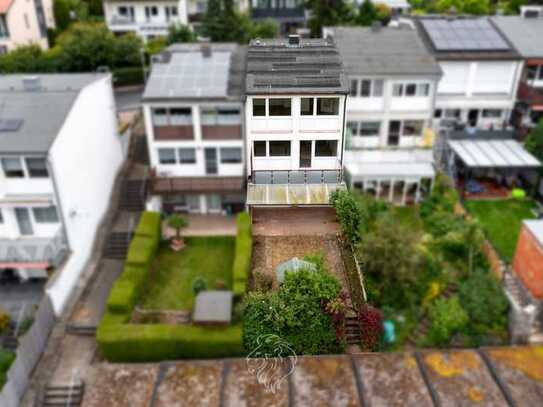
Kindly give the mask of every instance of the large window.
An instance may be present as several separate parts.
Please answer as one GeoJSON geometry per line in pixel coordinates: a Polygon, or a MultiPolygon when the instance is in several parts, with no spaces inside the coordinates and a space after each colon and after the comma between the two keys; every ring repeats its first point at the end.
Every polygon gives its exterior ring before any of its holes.
{"type": "Polygon", "coordinates": [[[241,148],[221,148],[220,151],[220,155],[221,163],[226,164],[242,163],[242,153],[241,148]]]}
{"type": "Polygon", "coordinates": [[[355,121],[347,121],[346,125],[347,131],[350,131],[351,136],[357,136],[358,134],[358,128],[359,122],[355,121]]]}
{"type": "Polygon", "coordinates": [[[350,96],[356,97],[358,94],[358,85],[359,81],[355,79],[350,81],[350,96]]]}
{"type": "Polygon", "coordinates": [[[430,87],[430,83],[393,83],[393,89],[392,93],[394,97],[424,97],[429,96],[430,87]]]}
{"type": "Polygon", "coordinates": [[[14,158],[2,158],[1,160],[4,173],[7,178],[24,178],[25,175],[21,159],[18,157],[14,158]]]}
{"type": "Polygon", "coordinates": [[[252,100],[253,116],[266,116],[266,99],[260,98],[254,98],[252,100]]]}
{"type": "Polygon", "coordinates": [[[339,98],[317,98],[317,115],[339,115],[339,98]]]}
{"type": "Polygon", "coordinates": [[[192,116],[190,107],[184,107],[182,108],[172,108],[168,109],[164,108],[154,108],[152,112],[153,126],[173,126],[192,125],[192,116]]]}
{"type": "Polygon", "coordinates": [[[359,135],[363,137],[370,137],[379,136],[380,132],[381,122],[377,121],[364,121],[360,122],[360,128],[359,135]]]}
{"type": "Polygon", "coordinates": [[[269,116],[291,116],[291,99],[285,98],[271,98],[268,100],[269,106],[269,116]]]}
{"type": "Polygon", "coordinates": [[[289,141],[270,141],[269,144],[269,155],[272,157],[286,157],[290,156],[291,152],[291,142],[289,141]]]}
{"type": "Polygon", "coordinates": [[[482,117],[485,118],[489,118],[500,119],[502,116],[502,110],[500,109],[483,109],[482,112],[482,117]]]}
{"type": "Polygon", "coordinates": [[[160,164],[175,164],[176,162],[175,149],[171,148],[159,148],[158,151],[159,160],[160,164]]]}
{"type": "Polygon", "coordinates": [[[257,157],[267,157],[266,141],[254,141],[253,144],[253,148],[254,156],[257,157]]]}
{"type": "MultiPolygon", "coordinates": [[[[381,79],[375,79],[371,80],[369,79],[365,79],[360,81],[360,97],[383,97],[383,91],[384,81],[381,79]]],[[[351,96],[356,96],[356,94],[353,94],[353,90],[351,87],[351,96]]]]}
{"type": "Polygon", "coordinates": [[[47,168],[46,161],[44,158],[32,158],[28,157],[24,160],[26,161],[26,166],[28,171],[29,177],[34,178],[46,178],[49,176],[47,168]]]}
{"type": "Polygon", "coordinates": [[[315,157],[335,157],[337,154],[337,140],[315,140],[315,157]]]}
{"type": "Polygon", "coordinates": [[[424,121],[422,120],[405,120],[403,123],[403,136],[421,136],[422,134],[423,129],[424,125],[424,121]]]}
{"type": "Polygon", "coordinates": [[[301,115],[313,115],[314,113],[314,98],[301,98],[301,115]]]}
{"type": "Polygon", "coordinates": [[[59,220],[57,210],[55,206],[51,206],[49,207],[44,207],[32,208],[33,212],[36,223],[58,223],[59,220]]]}
{"type": "MultiPolygon", "coordinates": [[[[195,164],[196,162],[196,156],[195,149],[193,148],[179,148],[178,151],[179,163],[182,164],[195,164]]],[[[174,159],[175,161],[175,156],[174,159]]]]}
{"type": "Polygon", "coordinates": [[[237,125],[241,124],[241,118],[240,109],[235,107],[207,107],[202,109],[202,125],[237,125]]]}

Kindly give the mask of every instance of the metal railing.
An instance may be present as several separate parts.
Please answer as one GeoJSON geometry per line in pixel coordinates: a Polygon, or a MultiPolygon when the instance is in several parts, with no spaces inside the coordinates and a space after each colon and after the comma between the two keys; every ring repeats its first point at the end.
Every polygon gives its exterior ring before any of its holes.
{"type": "Polygon", "coordinates": [[[62,227],[57,234],[50,238],[38,238],[0,239],[0,262],[14,263],[47,262],[54,266],[60,265],[63,261],[68,252],[68,248],[62,227]]]}
{"type": "Polygon", "coordinates": [[[250,182],[254,184],[337,184],[343,182],[343,173],[342,169],[330,170],[300,169],[302,170],[254,170],[251,175],[250,182]]]}

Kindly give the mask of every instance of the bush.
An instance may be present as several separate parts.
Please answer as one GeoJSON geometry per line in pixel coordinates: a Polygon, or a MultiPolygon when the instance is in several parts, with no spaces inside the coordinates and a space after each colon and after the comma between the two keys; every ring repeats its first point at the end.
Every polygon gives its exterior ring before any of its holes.
{"type": "Polygon", "coordinates": [[[281,342],[286,344],[297,354],[314,354],[340,352],[345,344],[337,342],[336,329],[330,316],[326,311],[326,304],[338,298],[341,288],[337,280],[326,272],[316,272],[302,269],[295,273],[287,272],[285,278],[278,291],[267,293],[253,293],[248,296],[244,317],[243,343],[248,353],[256,350],[273,355],[282,350],[276,347],[277,343],[271,343],[269,349],[262,349],[266,344],[261,344],[261,339],[270,334],[279,337],[281,342]]]}
{"type": "Polygon", "coordinates": [[[6,351],[0,348],[0,392],[3,386],[7,380],[7,373],[11,365],[14,361],[16,356],[11,352],[6,351]]]}
{"type": "Polygon", "coordinates": [[[137,66],[133,67],[129,67],[115,68],[112,70],[113,78],[113,83],[115,87],[134,85],[139,85],[144,83],[144,72],[142,66],[137,66]]]}
{"type": "Polygon", "coordinates": [[[139,267],[149,268],[151,264],[155,257],[158,246],[155,240],[151,237],[135,236],[132,240],[130,244],[126,259],[126,264],[139,267]]]}
{"type": "Polygon", "coordinates": [[[122,324],[120,316],[110,316],[106,314],[97,331],[97,340],[101,351],[108,361],[117,363],[138,362],[151,362],[169,360],[182,359],[234,357],[243,355],[242,339],[242,330],[241,325],[233,325],[228,327],[212,328],[186,325],[138,324],[122,324]]]}
{"type": "Polygon", "coordinates": [[[235,254],[233,265],[233,291],[235,296],[240,296],[244,294],[247,286],[247,282],[250,272],[252,256],[252,243],[251,220],[249,214],[245,212],[238,214],[237,221],[237,232],[235,254]]]}
{"type": "Polygon", "coordinates": [[[131,313],[140,295],[148,273],[146,268],[140,267],[132,267],[127,265],[117,280],[114,284],[107,301],[107,309],[113,313],[127,314],[131,313]]]}
{"type": "Polygon", "coordinates": [[[4,310],[0,308],[0,334],[1,334],[7,330],[10,324],[11,320],[10,315],[4,310]]]}
{"type": "Polygon", "coordinates": [[[161,235],[161,217],[159,212],[144,211],[141,216],[137,227],[135,231],[135,236],[149,237],[155,239],[159,239],[161,235]]]}
{"type": "Polygon", "coordinates": [[[384,331],[383,320],[383,313],[379,310],[365,303],[360,309],[358,313],[358,320],[360,325],[362,348],[365,351],[376,351],[380,342],[384,331]]]}
{"type": "Polygon", "coordinates": [[[438,173],[434,181],[434,186],[430,195],[422,203],[420,209],[421,218],[425,219],[436,212],[442,211],[451,213],[454,212],[455,206],[459,201],[459,197],[451,179],[442,173],[438,173]]]}
{"type": "Polygon", "coordinates": [[[363,226],[365,218],[363,212],[363,210],[352,193],[344,190],[335,190],[330,197],[330,202],[336,211],[336,215],[339,221],[343,233],[350,242],[357,243],[361,238],[361,230],[363,226]]]}
{"type": "Polygon", "coordinates": [[[449,343],[450,340],[453,334],[463,329],[468,322],[469,318],[466,312],[461,305],[458,296],[453,296],[448,299],[437,299],[430,308],[429,313],[430,321],[429,338],[433,345],[443,345],[449,343]]]}
{"type": "Polygon", "coordinates": [[[466,311],[470,319],[470,324],[478,325],[488,328],[498,327],[502,328],[506,325],[507,317],[508,301],[498,280],[489,273],[478,270],[473,273],[464,281],[460,284],[459,293],[459,297],[461,305],[466,311]]]}
{"type": "Polygon", "coordinates": [[[202,291],[206,290],[207,288],[207,284],[206,280],[201,277],[197,277],[193,280],[192,285],[192,289],[195,296],[196,296],[202,291]]]}

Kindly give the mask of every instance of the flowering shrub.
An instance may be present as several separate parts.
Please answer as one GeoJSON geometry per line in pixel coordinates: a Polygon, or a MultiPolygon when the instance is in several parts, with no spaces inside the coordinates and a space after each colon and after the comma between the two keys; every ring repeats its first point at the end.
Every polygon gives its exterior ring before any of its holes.
{"type": "Polygon", "coordinates": [[[383,323],[383,314],[379,309],[375,308],[365,303],[360,309],[358,314],[358,318],[361,330],[361,341],[363,350],[368,351],[373,351],[377,349],[384,330],[383,323]]]}

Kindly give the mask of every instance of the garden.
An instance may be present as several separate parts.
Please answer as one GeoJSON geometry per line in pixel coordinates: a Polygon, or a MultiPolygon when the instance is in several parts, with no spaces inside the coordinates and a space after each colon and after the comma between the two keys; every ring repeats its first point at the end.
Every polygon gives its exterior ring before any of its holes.
{"type": "MultiPolygon", "coordinates": [[[[397,208],[356,192],[340,191],[332,197],[343,232],[361,266],[368,303],[380,311],[388,329],[373,349],[386,350],[397,350],[412,347],[467,347],[507,343],[507,320],[508,302],[497,278],[491,271],[482,250],[485,234],[478,220],[466,216],[455,211],[459,198],[450,180],[442,175],[438,175],[431,195],[419,206],[397,208]]],[[[366,335],[362,326],[362,338],[366,335]]]]}
{"type": "MultiPolygon", "coordinates": [[[[246,289],[252,249],[251,224],[248,214],[240,214],[237,220],[238,232],[236,237],[193,237],[182,239],[179,234],[171,241],[161,240],[161,214],[154,212],[145,212],[142,216],[128,251],[124,270],[113,286],[108,299],[106,312],[97,330],[97,339],[101,352],[106,359],[113,362],[136,362],[170,360],[186,358],[206,358],[235,356],[243,354],[241,317],[237,306],[246,289]],[[232,307],[231,317],[226,324],[198,323],[190,318],[197,303],[196,298],[203,293],[232,293],[234,304],[228,302],[227,307],[232,307]]],[[[179,230],[183,225],[183,220],[170,219],[171,224],[176,224],[179,230]]]]}

